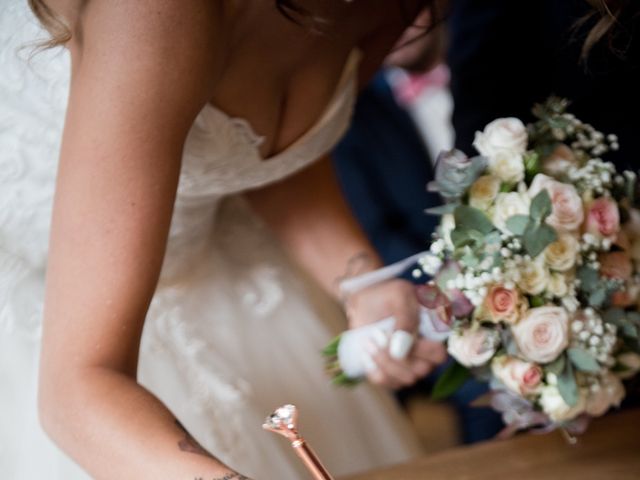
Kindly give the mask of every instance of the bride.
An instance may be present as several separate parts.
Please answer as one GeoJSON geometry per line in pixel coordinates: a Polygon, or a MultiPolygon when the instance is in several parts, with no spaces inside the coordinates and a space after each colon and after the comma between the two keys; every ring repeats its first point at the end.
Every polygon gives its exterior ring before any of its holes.
{"type": "MultiPolygon", "coordinates": [[[[417,442],[390,398],[371,386],[346,391],[329,386],[318,351],[344,324],[325,294],[337,297],[336,280],[349,271],[350,260],[367,254],[369,269],[380,264],[340,197],[327,155],[347,127],[357,86],[364,84],[426,1],[357,1],[142,0],[134,2],[99,0],[30,0],[29,5],[49,32],[52,46],[64,44],[67,50],[49,49],[25,59],[24,50],[42,34],[24,2],[9,0],[0,13],[0,365],[0,461],[4,478],[75,480],[90,477],[102,479],[179,479],[304,478],[305,474],[284,441],[261,431],[262,418],[283,403],[296,403],[302,411],[303,431],[336,476],[405,460],[418,453],[417,442]],[[39,422],[58,448],[42,433],[39,422]]],[[[410,284],[394,279],[346,300],[352,327],[395,314],[399,329],[385,347],[372,352],[371,382],[393,388],[412,383],[444,359],[442,347],[414,337],[417,307],[410,284]]]]}

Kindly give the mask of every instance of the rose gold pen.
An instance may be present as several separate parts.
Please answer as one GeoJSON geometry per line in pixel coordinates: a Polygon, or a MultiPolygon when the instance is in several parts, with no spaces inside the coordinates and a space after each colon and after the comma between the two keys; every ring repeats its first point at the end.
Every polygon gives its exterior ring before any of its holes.
{"type": "Polygon", "coordinates": [[[298,414],[297,408],[293,405],[286,405],[279,408],[267,418],[263,426],[264,429],[280,434],[289,440],[296,453],[301,459],[315,480],[334,480],[331,475],[322,464],[315,453],[299,433],[297,428],[298,414]]]}

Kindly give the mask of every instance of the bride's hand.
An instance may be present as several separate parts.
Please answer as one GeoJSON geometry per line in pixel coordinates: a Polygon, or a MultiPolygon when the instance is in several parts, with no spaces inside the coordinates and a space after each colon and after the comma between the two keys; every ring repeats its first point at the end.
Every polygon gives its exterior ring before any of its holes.
{"type": "Polygon", "coordinates": [[[349,297],[346,304],[350,327],[354,328],[378,321],[391,316],[396,319],[395,330],[391,336],[377,339],[377,342],[370,344],[369,353],[371,357],[370,367],[367,376],[372,383],[396,389],[413,384],[418,380],[429,374],[436,366],[446,360],[446,350],[442,344],[417,337],[419,318],[419,305],[416,297],[414,284],[401,279],[393,279],[370,287],[349,297]]]}

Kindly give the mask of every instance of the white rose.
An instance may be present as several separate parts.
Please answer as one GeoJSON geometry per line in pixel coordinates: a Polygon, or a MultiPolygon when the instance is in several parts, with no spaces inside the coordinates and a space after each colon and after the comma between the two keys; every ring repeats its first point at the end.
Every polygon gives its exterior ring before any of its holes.
{"type": "Polygon", "coordinates": [[[492,156],[488,157],[488,169],[490,173],[506,183],[513,184],[517,183],[524,179],[525,169],[523,157],[520,153],[510,150],[500,150],[495,152],[492,156]]]}
{"type": "Polygon", "coordinates": [[[524,124],[517,118],[502,118],[493,121],[486,126],[483,132],[476,132],[474,142],[474,146],[481,155],[491,158],[497,152],[503,150],[508,150],[518,154],[522,154],[526,151],[528,140],[527,130],[524,124]]]}
{"type": "Polygon", "coordinates": [[[561,298],[567,295],[568,292],[567,279],[565,275],[561,273],[552,273],[550,276],[547,288],[547,292],[557,298],[561,298]]]}
{"type": "Polygon", "coordinates": [[[453,357],[461,364],[467,367],[474,367],[481,366],[487,363],[495,353],[498,343],[498,339],[497,332],[486,328],[480,328],[474,329],[468,328],[464,330],[452,332],[448,340],[448,352],[453,357]]]}
{"type": "Polygon", "coordinates": [[[553,422],[563,422],[572,420],[584,412],[586,405],[584,392],[580,391],[577,404],[573,407],[566,404],[559,391],[557,385],[547,385],[542,388],[540,394],[539,403],[543,410],[553,422]]]}
{"type": "Polygon", "coordinates": [[[529,262],[521,269],[520,274],[521,276],[518,284],[525,293],[532,295],[539,295],[544,292],[548,285],[550,273],[544,262],[543,256],[539,256],[534,260],[529,262]]]}
{"type": "Polygon", "coordinates": [[[491,366],[493,375],[509,390],[519,395],[530,395],[536,393],[540,387],[543,375],[542,369],[536,364],[529,362],[525,362],[514,357],[502,356],[494,358],[491,366]]]}
{"type": "Polygon", "coordinates": [[[531,309],[525,314],[517,324],[511,327],[514,338],[520,352],[525,359],[536,363],[545,364],[553,361],[567,348],[569,339],[568,330],[569,317],[567,312],[564,308],[553,306],[544,306],[531,309]]]}
{"type": "Polygon", "coordinates": [[[632,377],[636,375],[640,370],[640,355],[634,352],[628,352],[621,354],[617,357],[617,361],[624,369],[623,371],[617,372],[618,377],[623,379],[627,379],[632,377]]]}
{"type": "Polygon", "coordinates": [[[586,400],[586,413],[594,417],[600,416],[604,414],[613,406],[618,407],[622,401],[625,395],[625,389],[620,379],[610,372],[606,372],[600,379],[600,382],[591,388],[586,400]]]}
{"type": "Polygon", "coordinates": [[[455,228],[455,220],[453,214],[446,214],[441,217],[440,229],[439,233],[441,237],[445,242],[446,248],[453,251],[453,244],[451,238],[451,233],[455,228]]]}
{"type": "Polygon", "coordinates": [[[495,226],[502,231],[509,231],[506,225],[506,220],[515,215],[528,215],[529,213],[530,200],[528,196],[515,192],[510,192],[508,193],[501,193],[497,196],[494,207],[492,216],[492,220],[495,226]]]}
{"type": "Polygon", "coordinates": [[[483,210],[487,210],[491,205],[499,192],[501,182],[499,178],[491,175],[484,175],[477,179],[470,188],[469,193],[469,202],[470,206],[483,210]]]}
{"type": "Polygon", "coordinates": [[[548,266],[553,270],[563,272],[572,268],[575,264],[579,250],[579,242],[573,235],[565,233],[560,235],[558,239],[549,245],[545,250],[545,259],[548,266]]]}
{"type": "Polygon", "coordinates": [[[572,185],[559,182],[543,174],[538,174],[534,178],[529,188],[529,197],[534,198],[540,191],[545,190],[548,192],[552,205],[552,212],[547,218],[546,222],[553,227],[561,231],[575,231],[582,225],[584,218],[584,212],[583,203],[574,186],[572,185]]]}

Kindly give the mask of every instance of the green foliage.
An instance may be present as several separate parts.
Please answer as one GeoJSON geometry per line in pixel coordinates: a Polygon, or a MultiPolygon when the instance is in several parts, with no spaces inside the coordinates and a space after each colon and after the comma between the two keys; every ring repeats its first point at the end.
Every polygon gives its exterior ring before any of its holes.
{"type": "Polygon", "coordinates": [[[544,298],[539,296],[531,296],[533,297],[529,297],[529,303],[530,307],[535,308],[539,307],[544,306],[546,302],[544,298]]]}
{"type": "Polygon", "coordinates": [[[538,152],[534,151],[530,151],[525,154],[523,158],[525,169],[525,176],[526,180],[530,182],[541,170],[540,163],[540,156],[538,152]]]}
{"type": "Polygon", "coordinates": [[[533,258],[537,257],[546,247],[557,239],[557,234],[554,229],[545,223],[546,219],[551,212],[552,206],[550,198],[546,190],[541,190],[534,198],[531,203],[529,215],[515,215],[509,218],[506,223],[507,227],[514,235],[522,237],[523,245],[527,253],[533,258]]]}
{"type": "Polygon", "coordinates": [[[328,343],[322,351],[322,355],[326,357],[336,357],[338,353],[338,347],[340,343],[341,339],[341,335],[338,335],[328,343]]]}
{"type": "Polygon", "coordinates": [[[570,348],[568,351],[568,356],[571,362],[577,370],[585,372],[595,373],[599,372],[601,368],[599,364],[592,354],[585,350],[580,348],[570,348]]]}
{"type": "Polygon", "coordinates": [[[566,358],[563,354],[557,358],[557,359],[550,363],[545,366],[545,368],[548,373],[552,373],[558,376],[564,371],[566,363],[566,358]]]}
{"type": "Polygon", "coordinates": [[[561,374],[557,376],[558,384],[558,390],[566,404],[572,407],[578,404],[578,389],[571,361],[565,361],[565,366],[561,374]]]}
{"type": "Polygon", "coordinates": [[[557,240],[557,233],[553,228],[546,224],[541,224],[530,228],[526,228],[523,238],[523,244],[526,251],[533,259],[544,251],[547,246],[557,240]]]}
{"type": "Polygon", "coordinates": [[[434,207],[429,208],[425,210],[425,213],[433,215],[439,215],[437,216],[453,213],[460,204],[457,202],[448,203],[434,207]]]}
{"type": "Polygon", "coordinates": [[[542,223],[551,212],[552,210],[552,203],[548,193],[544,188],[532,199],[530,209],[530,215],[532,220],[537,223],[542,223]]]}
{"type": "Polygon", "coordinates": [[[581,266],[577,271],[576,275],[580,282],[579,290],[584,301],[586,301],[591,307],[600,309],[605,306],[610,296],[619,286],[617,282],[600,277],[598,271],[586,266],[581,266]]]}
{"type": "Polygon", "coordinates": [[[460,205],[455,209],[454,214],[456,229],[475,231],[479,232],[485,236],[495,228],[485,213],[478,209],[465,205],[460,205]]]}
{"type": "Polygon", "coordinates": [[[530,217],[527,215],[515,215],[507,219],[506,224],[507,228],[515,235],[519,236],[523,235],[530,221],[530,217]]]}
{"type": "Polygon", "coordinates": [[[434,386],[432,393],[432,399],[437,400],[442,400],[449,397],[458,390],[471,375],[469,370],[455,361],[452,361],[439,378],[434,386]]]}

